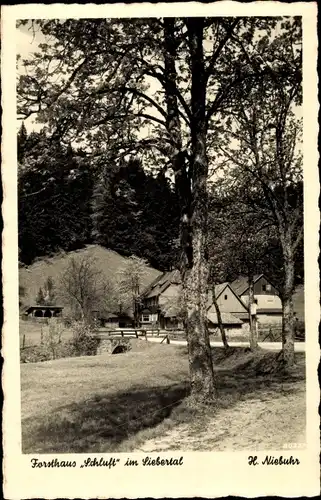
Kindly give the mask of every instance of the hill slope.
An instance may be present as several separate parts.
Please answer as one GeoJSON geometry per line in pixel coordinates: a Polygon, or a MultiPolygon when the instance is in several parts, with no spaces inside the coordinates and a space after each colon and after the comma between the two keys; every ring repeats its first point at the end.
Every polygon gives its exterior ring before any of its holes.
{"type": "MultiPolygon", "coordinates": [[[[49,258],[41,258],[28,267],[19,269],[19,285],[24,291],[24,295],[21,299],[23,305],[29,305],[34,304],[39,288],[43,287],[44,283],[49,276],[53,278],[56,287],[58,287],[60,277],[68,265],[72,257],[83,256],[88,256],[94,260],[94,264],[101,273],[109,280],[114,281],[117,273],[126,263],[128,258],[122,256],[116,252],[102,247],[98,245],[90,245],[83,249],[66,253],[61,253],[49,258]]],[[[144,287],[148,286],[157,276],[161,274],[158,270],[146,266],[146,272],[143,279],[144,287]]]]}

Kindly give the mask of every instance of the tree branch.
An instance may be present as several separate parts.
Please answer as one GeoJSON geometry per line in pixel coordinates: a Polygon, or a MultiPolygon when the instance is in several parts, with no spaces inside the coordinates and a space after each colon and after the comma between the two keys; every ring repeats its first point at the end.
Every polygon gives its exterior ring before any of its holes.
{"type": "Polygon", "coordinates": [[[133,87],[119,86],[121,87],[111,88],[105,88],[107,89],[102,88],[95,92],[97,94],[101,94],[121,91],[130,92],[137,96],[142,98],[148,102],[154,107],[155,107],[162,116],[166,119],[167,115],[163,108],[152,98],[146,94],[133,87]]]}
{"type": "Polygon", "coordinates": [[[206,69],[206,79],[207,81],[212,72],[216,62],[219,57],[221,52],[225,45],[231,37],[235,29],[239,22],[239,18],[235,19],[237,20],[234,20],[226,31],[226,33],[219,43],[218,47],[215,49],[211,57],[207,68],[206,69]]]}
{"type": "Polygon", "coordinates": [[[177,85],[172,85],[171,81],[167,79],[167,77],[160,74],[156,72],[152,72],[148,73],[146,73],[147,75],[152,76],[153,76],[158,79],[158,80],[162,85],[165,91],[168,86],[169,91],[173,93],[178,99],[184,110],[186,114],[186,116],[182,114],[181,115],[188,125],[190,125],[191,115],[191,111],[184,98],[180,91],[178,89],[177,85]]]}

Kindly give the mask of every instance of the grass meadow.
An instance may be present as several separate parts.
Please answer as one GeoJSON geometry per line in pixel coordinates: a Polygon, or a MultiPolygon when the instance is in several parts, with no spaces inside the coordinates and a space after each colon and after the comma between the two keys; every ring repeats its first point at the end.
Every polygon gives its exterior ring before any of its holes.
{"type": "Polygon", "coordinates": [[[277,367],[277,353],[260,349],[256,355],[243,348],[230,348],[226,354],[223,348],[213,348],[213,354],[218,391],[217,405],[194,409],[188,404],[189,386],[187,348],[181,346],[153,344],[139,339],[132,339],[132,350],[124,354],[69,358],[21,365],[22,413],[22,453],[66,453],[139,451],[206,450],[282,448],[284,443],[304,441],[305,423],[305,374],[304,353],[296,353],[297,366],[291,375],[285,375],[272,367],[277,367]]]}
{"type": "MultiPolygon", "coordinates": [[[[25,347],[40,345],[41,341],[41,336],[46,334],[48,327],[46,323],[39,322],[28,320],[29,321],[20,320],[19,325],[20,347],[27,346],[25,347]]],[[[62,334],[62,340],[69,340],[73,337],[72,328],[63,327],[62,334]]]]}

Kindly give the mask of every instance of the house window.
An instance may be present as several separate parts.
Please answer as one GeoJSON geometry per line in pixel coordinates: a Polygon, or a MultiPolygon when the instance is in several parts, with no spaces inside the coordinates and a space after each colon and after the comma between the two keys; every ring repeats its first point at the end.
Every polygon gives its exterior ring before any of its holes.
{"type": "Polygon", "coordinates": [[[224,295],[224,299],[227,300],[228,296],[226,295],[224,295]]]}
{"type": "Polygon", "coordinates": [[[142,322],[148,322],[150,321],[150,317],[149,314],[143,314],[142,317],[142,322]]]}
{"type": "Polygon", "coordinates": [[[271,291],[271,285],[269,284],[266,285],[266,290],[269,291],[271,291]]]}
{"type": "Polygon", "coordinates": [[[265,291],[266,291],[267,287],[264,283],[262,286],[262,290],[265,291]]]}

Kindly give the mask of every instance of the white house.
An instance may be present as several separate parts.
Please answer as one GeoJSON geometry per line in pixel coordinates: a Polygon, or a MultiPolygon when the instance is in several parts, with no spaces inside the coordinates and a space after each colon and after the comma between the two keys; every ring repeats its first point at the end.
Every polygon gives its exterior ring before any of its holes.
{"type": "MultiPolygon", "coordinates": [[[[254,297],[257,307],[257,319],[260,324],[280,324],[282,321],[282,303],[277,290],[275,287],[263,273],[259,275],[254,276],[254,297]]],[[[247,306],[249,302],[249,283],[247,277],[241,277],[231,283],[231,286],[235,293],[239,296],[243,303],[247,306]]]]}

